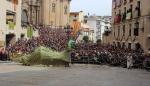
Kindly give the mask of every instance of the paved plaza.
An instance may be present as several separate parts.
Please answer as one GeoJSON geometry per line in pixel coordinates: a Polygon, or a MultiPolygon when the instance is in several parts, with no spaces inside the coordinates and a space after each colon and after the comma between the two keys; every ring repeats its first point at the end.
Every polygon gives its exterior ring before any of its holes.
{"type": "Polygon", "coordinates": [[[146,70],[134,69],[130,70],[122,68],[116,67],[103,66],[95,65],[82,65],[77,64],[73,65],[69,68],[65,68],[61,67],[57,68],[51,67],[26,67],[16,64],[6,63],[8,64],[0,64],[0,86],[150,86],[150,72],[144,71],[146,70]]]}

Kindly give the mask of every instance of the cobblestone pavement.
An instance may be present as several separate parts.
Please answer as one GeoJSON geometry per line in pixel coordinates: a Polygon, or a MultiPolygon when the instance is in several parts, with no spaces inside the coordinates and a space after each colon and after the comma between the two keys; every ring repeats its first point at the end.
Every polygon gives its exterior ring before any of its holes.
{"type": "Polygon", "coordinates": [[[127,69],[116,67],[103,66],[95,65],[73,65],[69,68],[58,68],[48,67],[50,68],[44,67],[46,68],[40,67],[27,67],[16,65],[7,65],[5,64],[1,65],[0,63],[0,71],[2,71],[2,67],[8,67],[3,69],[3,72],[0,72],[0,86],[150,86],[150,73],[144,70],[136,69],[129,70],[127,69]]]}

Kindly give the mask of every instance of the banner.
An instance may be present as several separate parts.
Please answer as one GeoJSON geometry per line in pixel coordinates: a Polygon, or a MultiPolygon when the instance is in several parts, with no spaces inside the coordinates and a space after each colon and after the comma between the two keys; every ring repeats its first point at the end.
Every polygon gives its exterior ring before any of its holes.
{"type": "Polygon", "coordinates": [[[75,36],[77,33],[77,31],[78,33],[81,27],[81,23],[77,21],[73,21],[72,25],[73,29],[72,35],[75,36]]]}
{"type": "Polygon", "coordinates": [[[32,38],[33,34],[33,28],[30,26],[28,26],[27,29],[27,36],[28,38],[32,38]]]}
{"type": "Polygon", "coordinates": [[[14,30],[15,26],[15,23],[11,21],[8,21],[8,25],[10,30],[14,30]]]}

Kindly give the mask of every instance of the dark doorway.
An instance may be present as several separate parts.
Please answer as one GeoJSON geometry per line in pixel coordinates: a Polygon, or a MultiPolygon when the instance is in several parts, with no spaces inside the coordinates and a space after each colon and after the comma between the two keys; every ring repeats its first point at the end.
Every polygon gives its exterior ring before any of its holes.
{"type": "Polygon", "coordinates": [[[125,49],[126,47],[125,43],[123,41],[122,45],[122,49],[125,49]]]}
{"type": "Polygon", "coordinates": [[[15,34],[14,34],[10,33],[12,34],[7,34],[6,37],[6,47],[10,45],[8,44],[13,44],[15,41],[15,34]]]}
{"type": "Polygon", "coordinates": [[[132,44],[130,42],[128,45],[128,49],[131,49],[132,44]]]}
{"type": "Polygon", "coordinates": [[[118,49],[119,48],[121,48],[121,46],[120,42],[117,42],[118,49]]]}
{"type": "Polygon", "coordinates": [[[141,45],[138,43],[135,44],[135,49],[137,50],[141,49],[141,45]]]}
{"type": "Polygon", "coordinates": [[[20,37],[22,40],[25,36],[25,34],[21,34],[20,37]]]}

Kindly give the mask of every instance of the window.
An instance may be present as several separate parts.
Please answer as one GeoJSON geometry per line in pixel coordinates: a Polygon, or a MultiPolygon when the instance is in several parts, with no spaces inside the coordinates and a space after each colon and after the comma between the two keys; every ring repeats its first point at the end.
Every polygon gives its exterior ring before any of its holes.
{"type": "Polygon", "coordinates": [[[131,45],[133,44],[129,43],[128,45],[128,49],[131,49],[131,45]]]}
{"type": "Polygon", "coordinates": [[[125,21],[126,17],[126,7],[124,7],[124,11],[122,19],[122,21],[125,21]]]}
{"type": "Polygon", "coordinates": [[[123,25],[123,36],[125,36],[125,25],[123,25]]]}
{"type": "Polygon", "coordinates": [[[21,18],[21,22],[22,26],[27,26],[28,22],[28,19],[27,10],[24,9],[22,12],[21,18]]]}
{"type": "Polygon", "coordinates": [[[7,11],[6,14],[6,24],[8,24],[10,22],[16,23],[16,13],[11,11],[7,11]]]}
{"type": "Polygon", "coordinates": [[[129,36],[131,36],[131,31],[132,25],[130,23],[129,28],[129,36]]]}
{"type": "Polygon", "coordinates": [[[132,19],[132,13],[133,5],[130,5],[130,7],[131,17],[132,19]]]}
{"type": "Polygon", "coordinates": [[[139,1],[137,2],[138,12],[138,16],[141,16],[140,7],[141,9],[140,5],[141,7],[141,2],[139,1]]]}
{"type": "Polygon", "coordinates": [[[121,10],[119,10],[119,14],[121,14],[121,10]]]}
{"type": "Polygon", "coordinates": [[[139,29],[134,29],[134,36],[139,36],[139,29]]]}
{"type": "Polygon", "coordinates": [[[116,34],[115,33],[115,28],[114,31],[114,38],[116,34]]]}
{"type": "Polygon", "coordinates": [[[124,11],[126,14],[126,7],[124,7],[124,11]]]}
{"type": "Polygon", "coordinates": [[[118,28],[118,38],[120,35],[120,25],[118,28]]]}
{"type": "Polygon", "coordinates": [[[130,3],[134,1],[132,0],[130,0],[130,3]]]}
{"type": "Polygon", "coordinates": [[[100,25],[100,21],[98,21],[97,20],[96,25],[100,25]]]}
{"type": "Polygon", "coordinates": [[[67,14],[68,12],[68,7],[66,5],[64,8],[64,14],[67,14]]]}
{"type": "Polygon", "coordinates": [[[55,12],[56,6],[56,4],[54,3],[52,3],[52,12],[55,12]]]}
{"type": "Polygon", "coordinates": [[[135,25],[134,32],[134,36],[139,36],[139,22],[136,22],[135,25]]]}

